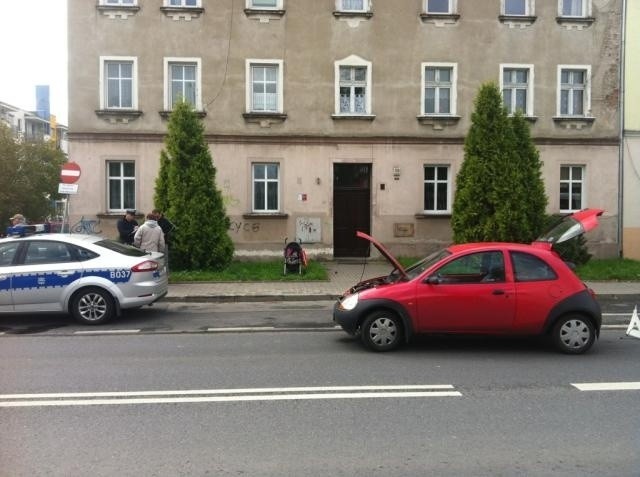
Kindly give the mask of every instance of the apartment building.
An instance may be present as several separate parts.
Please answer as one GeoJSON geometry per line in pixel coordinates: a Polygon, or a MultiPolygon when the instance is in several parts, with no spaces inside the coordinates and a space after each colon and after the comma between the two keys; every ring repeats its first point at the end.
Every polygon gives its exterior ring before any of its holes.
{"type": "Polygon", "coordinates": [[[599,256],[615,256],[620,249],[619,185],[621,0],[97,0],[69,0],[69,96],[70,158],[83,168],[78,193],[71,198],[71,216],[100,219],[102,233],[109,233],[125,209],[150,210],[161,150],[172,105],[181,98],[191,102],[203,121],[231,225],[229,232],[239,256],[281,255],[284,238],[301,238],[310,254],[337,258],[369,255],[368,245],[355,238],[355,229],[371,233],[400,255],[421,255],[451,242],[450,222],[456,177],[464,158],[464,138],[470,126],[475,95],[483,82],[499,83],[508,111],[523,110],[541,155],[550,213],[565,213],[592,206],[606,209],[601,227],[589,237],[591,250],[599,256]]]}

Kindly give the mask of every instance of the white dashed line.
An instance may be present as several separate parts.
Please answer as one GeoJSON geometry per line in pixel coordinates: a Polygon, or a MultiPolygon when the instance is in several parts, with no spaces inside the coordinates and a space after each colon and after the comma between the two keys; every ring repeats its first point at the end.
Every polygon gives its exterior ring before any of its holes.
{"type": "Polygon", "coordinates": [[[603,382],[601,383],[572,383],[572,386],[576,387],[579,391],[615,391],[636,390],[640,390],[640,382],[603,382]]]}
{"type": "Polygon", "coordinates": [[[79,335],[90,335],[111,334],[131,334],[138,333],[142,330],[138,329],[123,329],[121,330],[117,329],[112,330],[87,330],[75,331],[74,334],[79,335]]]}

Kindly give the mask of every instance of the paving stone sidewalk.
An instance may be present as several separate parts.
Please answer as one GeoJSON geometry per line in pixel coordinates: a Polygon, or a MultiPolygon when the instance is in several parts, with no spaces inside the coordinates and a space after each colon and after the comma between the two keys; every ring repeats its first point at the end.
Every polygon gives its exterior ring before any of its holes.
{"type": "MultiPolygon", "coordinates": [[[[165,301],[205,302],[210,301],[238,301],[333,300],[355,283],[364,279],[387,275],[392,268],[384,262],[369,262],[365,264],[358,264],[334,262],[327,262],[326,266],[329,277],[329,281],[279,282],[223,282],[185,283],[171,284],[165,301]]],[[[635,299],[640,305],[640,282],[586,282],[601,299],[614,299],[621,296],[627,299],[635,299]]]]}

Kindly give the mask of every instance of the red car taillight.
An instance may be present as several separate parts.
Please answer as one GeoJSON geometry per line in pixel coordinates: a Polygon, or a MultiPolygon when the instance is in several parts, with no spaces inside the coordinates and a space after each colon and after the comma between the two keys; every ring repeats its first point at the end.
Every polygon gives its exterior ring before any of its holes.
{"type": "Polygon", "coordinates": [[[154,271],[158,269],[159,268],[159,264],[155,261],[147,260],[136,265],[131,268],[132,273],[133,272],[145,272],[154,271]]]}

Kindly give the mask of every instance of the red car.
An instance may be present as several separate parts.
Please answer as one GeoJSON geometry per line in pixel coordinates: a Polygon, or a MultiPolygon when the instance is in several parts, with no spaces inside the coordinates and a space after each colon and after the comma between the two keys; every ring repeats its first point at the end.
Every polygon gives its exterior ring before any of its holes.
{"type": "Polygon", "coordinates": [[[367,280],[357,284],[340,297],[334,308],[334,319],[347,333],[360,336],[364,345],[375,351],[389,351],[408,341],[415,334],[425,333],[515,335],[547,335],[561,352],[573,354],[585,353],[592,346],[599,333],[601,325],[601,310],[594,294],[552,248],[554,244],[566,241],[596,227],[603,209],[586,209],[565,218],[554,228],[531,245],[512,243],[472,243],[452,246],[433,254],[405,269],[381,244],[366,234],[357,231],[358,237],[369,240],[394,266],[390,275],[367,280]]]}

